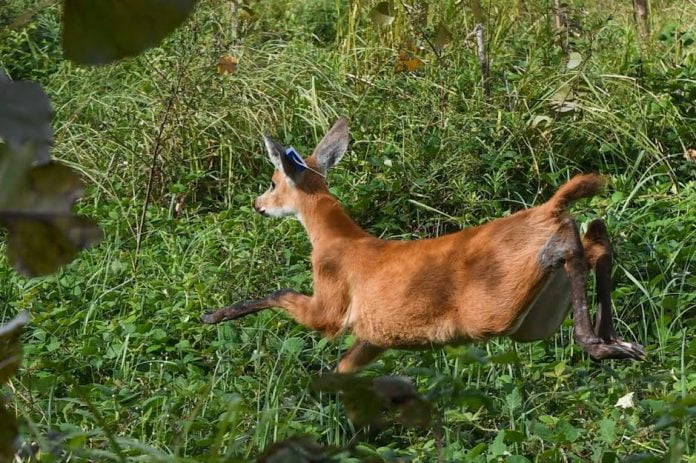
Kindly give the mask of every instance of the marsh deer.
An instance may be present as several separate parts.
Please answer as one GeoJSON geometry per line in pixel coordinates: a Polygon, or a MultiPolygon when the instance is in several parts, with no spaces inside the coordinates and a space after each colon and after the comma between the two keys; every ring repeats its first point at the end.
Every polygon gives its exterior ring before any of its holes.
{"type": "Polygon", "coordinates": [[[268,155],[275,168],[269,189],[254,201],[254,209],[265,217],[295,216],[303,223],[311,242],[314,294],[310,296],[288,289],[276,291],[264,298],[239,303],[202,315],[202,322],[211,324],[238,318],[272,307],[282,308],[299,323],[331,337],[350,330],[357,340],[339,362],[338,372],[355,371],[389,348],[414,348],[485,340],[495,336],[505,336],[520,342],[543,340],[555,335],[572,306],[575,341],[594,359],[643,359],[645,352],[639,344],[624,341],[615,333],[610,299],[612,255],[606,228],[602,220],[592,221],[582,238],[576,224],[566,210],[572,201],[596,194],[606,183],[600,175],[577,175],[566,183],[544,204],[474,227],[436,238],[411,241],[384,240],[371,236],[350,218],[327,188],[324,176],[346,153],[349,141],[348,119],[340,118],[306,160],[266,135],[264,140],[268,155]],[[586,279],[589,268],[595,273],[598,308],[594,328],[591,323],[586,292],[586,279]]]}

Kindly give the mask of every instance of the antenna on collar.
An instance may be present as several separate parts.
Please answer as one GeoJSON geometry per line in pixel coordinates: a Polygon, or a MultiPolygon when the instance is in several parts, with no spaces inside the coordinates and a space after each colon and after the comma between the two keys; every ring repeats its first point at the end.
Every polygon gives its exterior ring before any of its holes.
{"type": "Polygon", "coordinates": [[[296,166],[300,171],[309,170],[319,175],[323,178],[326,178],[326,175],[308,166],[304,160],[292,146],[286,148],[285,153],[286,158],[296,166]]]}

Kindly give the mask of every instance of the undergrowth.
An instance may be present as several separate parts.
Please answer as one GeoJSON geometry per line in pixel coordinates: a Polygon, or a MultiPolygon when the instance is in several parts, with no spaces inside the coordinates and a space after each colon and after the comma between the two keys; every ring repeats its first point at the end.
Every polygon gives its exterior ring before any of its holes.
{"type": "MultiPolygon", "coordinates": [[[[485,3],[491,72],[489,96],[484,93],[472,36],[473,22],[466,2],[432,1],[427,23],[417,27],[403,9],[390,29],[371,24],[368,2],[317,0],[252,3],[253,13],[235,19],[227,1],[202,1],[191,20],[155,50],[111,66],[83,69],[61,59],[58,6],[45,7],[26,26],[0,35],[0,65],[15,79],[34,79],[46,87],[55,109],[55,156],[84,174],[89,190],[79,207],[97,219],[106,232],[104,242],[55,276],[27,281],[12,272],[3,257],[0,267],[0,292],[4,319],[27,307],[35,317],[26,334],[26,365],[11,387],[28,449],[37,441],[42,461],[61,461],[49,453],[58,440],[67,449],[68,461],[171,461],[175,457],[199,461],[249,461],[271,442],[306,433],[329,445],[354,444],[355,431],[335,396],[311,391],[310,378],[333,368],[350,339],[324,340],[273,311],[213,328],[197,322],[203,310],[288,287],[311,292],[308,242],[298,222],[261,219],[251,209],[251,200],[268,186],[271,171],[259,136],[267,131],[306,155],[338,115],[350,116],[353,142],[349,154],[329,177],[330,187],[357,221],[379,237],[406,239],[433,236],[480,223],[544,202],[556,187],[576,172],[599,171],[612,181],[606,194],[574,208],[582,224],[597,216],[605,217],[615,246],[614,299],[619,332],[647,346],[648,361],[594,363],[572,342],[570,319],[550,341],[516,345],[500,339],[478,348],[493,354],[515,350],[521,364],[475,363],[468,347],[390,353],[366,370],[365,375],[402,374],[414,378],[420,391],[433,400],[438,420],[430,429],[393,428],[360,439],[365,451],[402,461],[620,461],[631,455],[648,454],[674,461],[695,461],[692,417],[696,390],[696,341],[694,337],[696,222],[696,9],[691,1],[652,1],[652,34],[643,41],[635,30],[630,3],[569,1],[570,49],[583,57],[580,65],[569,70],[568,56],[555,42],[550,2],[528,2],[523,14],[512,1],[485,3]],[[452,32],[451,42],[436,54],[425,40],[441,22],[452,32]],[[423,64],[410,73],[397,70],[400,53],[409,49],[412,40],[423,64]],[[240,59],[235,73],[220,76],[215,65],[224,53],[240,59]],[[491,408],[480,407],[461,391],[475,388],[492,400],[491,408]],[[633,392],[632,407],[616,407],[617,400],[633,392]],[[152,185],[143,227],[140,220],[149,181],[152,185]]],[[[16,13],[27,2],[8,0],[16,13]]]]}

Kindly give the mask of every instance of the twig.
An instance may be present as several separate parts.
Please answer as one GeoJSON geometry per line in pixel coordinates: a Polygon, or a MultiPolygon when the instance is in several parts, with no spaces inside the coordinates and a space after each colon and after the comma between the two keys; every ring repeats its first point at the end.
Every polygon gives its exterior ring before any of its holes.
{"type": "Polygon", "coordinates": [[[144,202],[137,228],[135,258],[134,267],[138,266],[138,257],[142,242],[142,238],[145,232],[146,224],[145,219],[151,196],[155,173],[157,169],[158,162],[161,149],[164,131],[170,116],[174,101],[179,92],[184,73],[185,68],[184,64],[180,64],[179,74],[176,83],[168,100],[163,118],[159,126],[154,145],[148,180],[144,202]]]}
{"type": "Polygon", "coordinates": [[[568,40],[567,23],[567,19],[565,13],[561,4],[560,0],[554,0],[555,20],[556,31],[559,42],[562,49],[564,53],[568,53],[568,40]]]}
{"type": "Polygon", "coordinates": [[[399,1],[406,12],[412,27],[418,30],[418,31],[429,46],[435,55],[438,62],[441,58],[441,53],[428,37],[424,30],[418,25],[416,20],[413,17],[409,8],[409,6],[404,3],[404,0],[399,1]]]}
{"type": "Polygon", "coordinates": [[[633,0],[634,16],[635,21],[639,29],[641,36],[643,40],[647,39],[650,31],[648,16],[649,15],[648,2],[647,0],[633,0]]]}
{"type": "Polygon", "coordinates": [[[478,57],[482,75],[482,83],[485,96],[489,94],[489,64],[485,41],[485,37],[484,22],[480,0],[471,0],[471,6],[475,22],[475,27],[473,32],[476,38],[478,57]]]}

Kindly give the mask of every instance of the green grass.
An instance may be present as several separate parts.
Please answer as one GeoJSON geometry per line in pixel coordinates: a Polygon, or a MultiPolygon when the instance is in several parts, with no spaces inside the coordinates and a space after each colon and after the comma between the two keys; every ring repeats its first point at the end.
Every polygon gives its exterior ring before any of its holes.
{"type": "MultiPolygon", "coordinates": [[[[420,391],[433,399],[438,422],[430,429],[392,428],[359,440],[380,454],[410,461],[620,461],[631,454],[648,453],[676,461],[696,461],[693,429],[679,400],[696,395],[696,342],[693,337],[696,302],[696,164],[685,159],[684,150],[696,148],[696,9],[690,1],[652,1],[652,37],[642,44],[633,25],[630,3],[571,1],[567,9],[575,28],[569,47],[583,56],[581,67],[568,71],[564,54],[553,42],[549,2],[531,2],[521,18],[513,1],[486,2],[492,74],[490,97],[482,92],[467,2],[433,1],[426,33],[443,21],[454,37],[437,59],[399,6],[397,19],[390,29],[377,30],[368,19],[369,5],[363,1],[303,0],[253,3],[255,20],[235,26],[227,1],[203,1],[192,19],[159,48],[109,67],[79,68],[61,59],[58,7],[44,9],[24,29],[0,35],[0,65],[15,79],[34,79],[46,87],[55,108],[55,156],[83,173],[89,186],[79,210],[96,217],[106,232],[104,242],[53,277],[25,281],[0,260],[0,292],[4,320],[26,307],[35,317],[26,334],[24,369],[10,387],[27,442],[41,441],[43,461],[49,461],[47,431],[59,431],[73,461],[172,461],[173,455],[194,461],[249,461],[271,442],[306,433],[324,444],[347,445],[356,434],[336,396],[311,390],[311,378],[332,368],[350,340],[326,341],[273,311],[217,327],[203,326],[196,320],[203,310],[288,287],[310,292],[309,245],[299,222],[262,219],[251,211],[251,200],[267,187],[271,172],[259,136],[267,131],[307,154],[338,114],[352,117],[352,150],[330,176],[330,187],[360,224],[379,237],[411,239],[445,233],[540,203],[563,181],[578,171],[600,171],[612,179],[608,193],[574,208],[583,224],[598,215],[606,218],[616,253],[614,300],[620,333],[647,346],[649,361],[593,363],[572,341],[570,321],[548,342],[518,345],[499,339],[479,348],[493,354],[516,350],[521,365],[470,363],[465,348],[389,353],[365,371],[365,375],[402,374],[413,377],[420,391]],[[394,71],[399,49],[409,36],[424,46],[424,66],[412,74],[394,71]],[[135,251],[152,156],[161,130],[160,152],[140,252],[135,251]],[[570,88],[578,109],[559,115],[553,109],[553,96],[570,88]],[[216,61],[227,52],[240,58],[238,73],[219,76],[216,61]],[[475,388],[491,398],[494,409],[477,408],[462,391],[475,388]],[[628,392],[635,392],[635,407],[623,410],[613,404],[628,392]],[[653,425],[672,412],[677,422],[659,430],[653,425]],[[173,108],[163,124],[169,98],[173,108]]],[[[26,2],[10,1],[18,14],[26,2]]]]}

